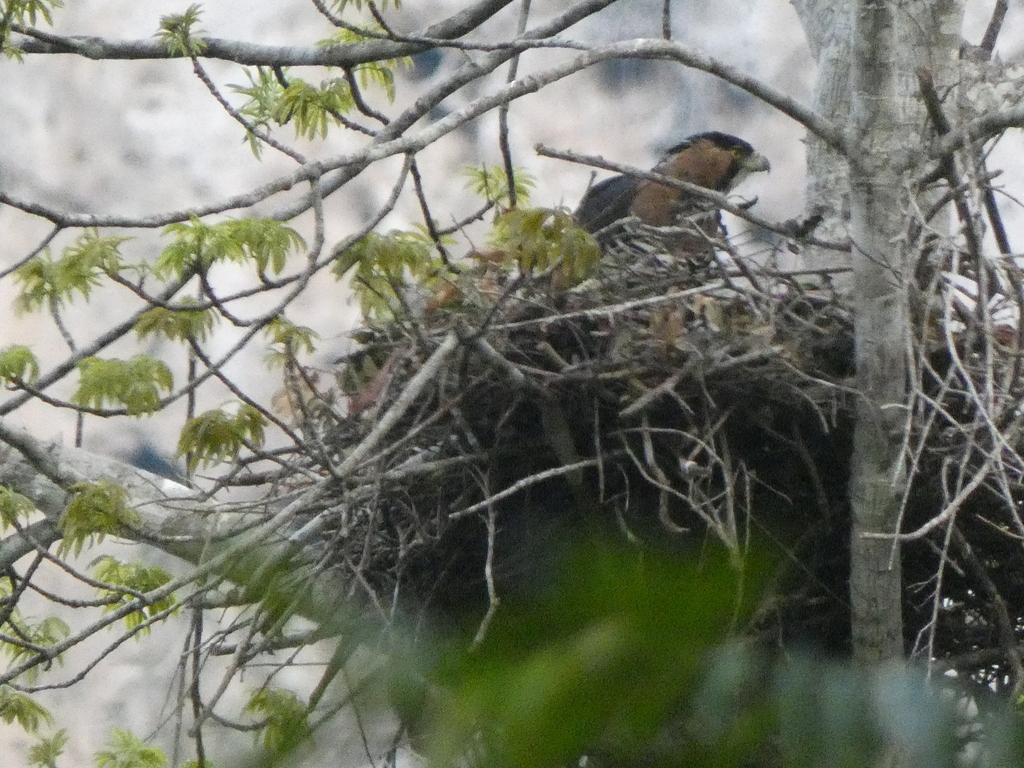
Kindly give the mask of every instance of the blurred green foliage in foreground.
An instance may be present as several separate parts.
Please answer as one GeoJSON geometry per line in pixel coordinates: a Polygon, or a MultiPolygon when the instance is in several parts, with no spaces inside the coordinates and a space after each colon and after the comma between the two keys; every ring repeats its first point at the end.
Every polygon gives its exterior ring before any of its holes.
{"type": "Polygon", "coordinates": [[[541,768],[585,764],[592,768],[638,766],[802,766],[820,768],[895,765],[935,768],[969,765],[1024,766],[1024,723],[1009,706],[981,709],[947,677],[929,682],[923,670],[910,666],[862,671],[840,661],[765,652],[742,634],[765,582],[754,566],[739,570],[724,557],[684,563],[677,559],[588,549],[571,560],[558,586],[542,600],[526,605],[501,605],[482,643],[440,653],[418,688],[404,678],[396,702],[410,724],[414,743],[436,766],[481,765],[505,768],[541,768]]]}

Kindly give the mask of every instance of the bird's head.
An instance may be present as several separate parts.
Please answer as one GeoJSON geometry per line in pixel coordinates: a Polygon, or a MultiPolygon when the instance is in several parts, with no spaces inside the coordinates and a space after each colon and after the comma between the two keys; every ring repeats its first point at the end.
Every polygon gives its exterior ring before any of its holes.
{"type": "Polygon", "coordinates": [[[719,132],[708,132],[693,135],[668,150],[656,168],[659,172],[724,193],[732,189],[751,173],[770,170],[770,162],[748,143],[734,136],[719,132]]]}

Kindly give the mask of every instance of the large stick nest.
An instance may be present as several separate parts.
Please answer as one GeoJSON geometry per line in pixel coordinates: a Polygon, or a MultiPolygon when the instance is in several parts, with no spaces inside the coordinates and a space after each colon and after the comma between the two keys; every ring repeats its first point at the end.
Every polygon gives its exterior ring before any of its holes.
{"type": "MultiPolygon", "coordinates": [[[[476,296],[448,309],[436,308],[360,332],[361,347],[338,364],[338,389],[349,396],[348,415],[320,391],[310,396],[307,373],[296,367],[290,375],[307,440],[305,471],[335,474],[334,494],[309,515],[324,563],[347,574],[352,593],[384,619],[413,616],[435,628],[482,620],[499,599],[528,596],[548,583],[562,553],[591,535],[632,547],[693,551],[712,545],[727,547],[739,560],[751,545],[776,563],[775,579],[748,633],[773,646],[808,645],[843,655],[849,650],[849,478],[855,407],[852,314],[815,274],[816,291],[805,288],[809,274],[785,273],[771,252],[734,260],[722,253],[699,267],[654,254],[608,248],[596,276],[570,290],[555,290],[551,278],[474,276],[476,296]]],[[[1018,335],[960,307],[950,280],[937,276],[914,287],[913,375],[903,463],[910,475],[901,530],[917,534],[903,544],[907,648],[998,688],[1020,664],[1015,648],[1024,618],[1024,527],[1020,520],[1020,439],[1018,335]]]]}

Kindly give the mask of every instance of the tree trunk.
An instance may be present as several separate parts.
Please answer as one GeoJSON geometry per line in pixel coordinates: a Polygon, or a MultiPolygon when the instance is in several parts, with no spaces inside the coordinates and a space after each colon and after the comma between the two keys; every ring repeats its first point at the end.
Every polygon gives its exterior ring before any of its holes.
{"type": "Polygon", "coordinates": [[[855,158],[850,172],[851,230],[853,252],[857,382],[860,393],[850,485],[852,512],[850,593],[852,617],[852,642],[855,660],[872,663],[902,656],[901,573],[898,547],[884,535],[897,531],[900,500],[906,480],[899,455],[907,392],[906,336],[908,327],[906,295],[903,284],[906,261],[899,238],[906,204],[901,170],[908,162],[905,146],[910,111],[905,103],[908,91],[895,6],[890,0],[857,0],[853,3],[852,96],[851,125],[855,158]]]}
{"type": "Polygon", "coordinates": [[[908,259],[903,235],[909,210],[907,175],[913,155],[924,145],[926,127],[914,77],[918,66],[925,66],[947,83],[952,55],[950,29],[958,33],[963,5],[957,0],[936,3],[932,0],[855,0],[853,7],[852,87],[851,124],[853,161],[850,168],[851,232],[853,251],[857,381],[859,393],[850,485],[852,511],[850,592],[854,659],[866,664],[903,656],[900,552],[891,535],[898,531],[901,503],[908,482],[900,450],[907,425],[909,322],[907,299],[908,259]]]}

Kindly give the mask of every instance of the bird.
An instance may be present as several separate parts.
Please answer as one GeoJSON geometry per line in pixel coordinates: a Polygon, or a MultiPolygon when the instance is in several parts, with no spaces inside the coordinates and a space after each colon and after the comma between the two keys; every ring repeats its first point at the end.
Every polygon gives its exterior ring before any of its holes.
{"type": "MultiPolygon", "coordinates": [[[[604,250],[625,248],[644,253],[660,252],[676,259],[684,259],[695,265],[707,264],[713,257],[712,241],[722,233],[720,213],[713,203],[697,196],[648,179],[640,179],[627,175],[617,175],[600,182],[588,190],[574,213],[578,226],[596,237],[604,250]]],[[[712,131],[693,135],[670,148],[653,168],[654,172],[726,194],[749,174],[770,170],[770,162],[745,141],[727,133],[712,131]]]]}

